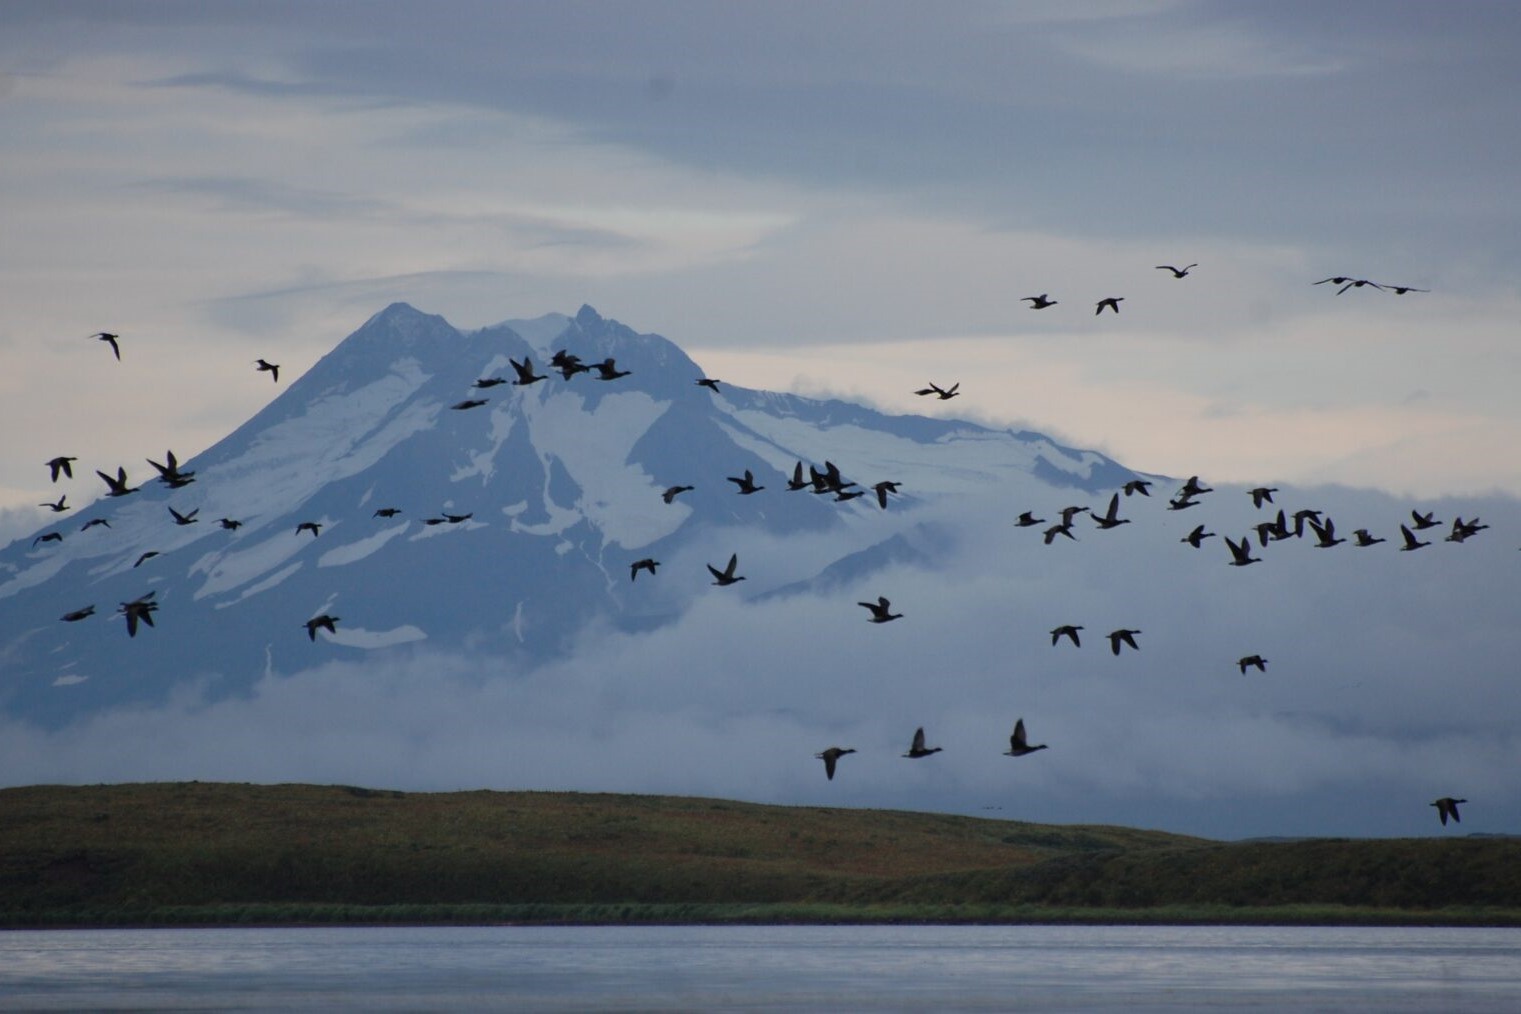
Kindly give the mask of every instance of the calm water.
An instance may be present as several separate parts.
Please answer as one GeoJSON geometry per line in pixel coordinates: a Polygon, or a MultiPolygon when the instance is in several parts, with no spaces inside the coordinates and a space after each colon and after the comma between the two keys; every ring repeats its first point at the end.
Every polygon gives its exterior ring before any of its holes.
{"type": "Polygon", "coordinates": [[[1182,927],[892,927],[525,927],[104,930],[0,932],[0,1010],[285,1010],[335,1007],[368,1010],[511,1009],[522,1010],[763,1010],[767,1009],[1161,1011],[1231,1008],[1448,1012],[1521,1010],[1521,929],[1182,927]]]}

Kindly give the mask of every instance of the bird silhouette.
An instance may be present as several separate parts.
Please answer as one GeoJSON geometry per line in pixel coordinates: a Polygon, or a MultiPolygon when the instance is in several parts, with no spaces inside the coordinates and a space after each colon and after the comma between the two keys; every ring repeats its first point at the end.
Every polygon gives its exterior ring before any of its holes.
{"type": "Polygon", "coordinates": [[[1366,279],[1352,279],[1337,290],[1337,294],[1339,295],[1352,288],[1361,288],[1366,286],[1370,286],[1376,289],[1381,289],[1384,287],[1366,279]]]}
{"type": "Polygon", "coordinates": [[[958,396],[959,381],[950,387],[943,389],[934,383],[930,383],[928,387],[916,390],[915,393],[920,396],[935,395],[940,400],[948,400],[954,397],[958,396]]]}
{"type": "Polygon", "coordinates": [[[388,507],[378,509],[373,513],[372,517],[376,517],[389,519],[401,513],[400,509],[392,507],[388,507]]]}
{"type": "Polygon", "coordinates": [[[1047,744],[1040,744],[1032,745],[1028,744],[1026,731],[1023,719],[1019,717],[1016,721],[1010,740],[1010,749],[1004,752],[1008,756],[1023,756],[1047,748],[1047,744]]]}
{"type": "Polygon", "coordinates": [[[1260,672],[1265,672],[1265,666],[1268,661],[1258,654],[1253,654],[1239,658],[1238,663],[1241,674],[1244,676],[1248,667],[1255,667],[1260,672]]]}
{"type": "Polygon", "coordinates": [[[1252,498],[1254,507],[1261,508],[1264,504],[1273,502],[1272,494],[1278,491],[1277,488],[1261,487],[1257,487],[1248,491],[1248,493],[1252,498]]]}
{"type": "Polygon", "coordinates": [[[939,747],[927,748],[925,744],[925,736],[923,727],[919,727],[914,734],[909,751],[901,756],[908,758],[921,758],[943,750],[939,747]]]}
{"type": "Polygon", "coordinates": [[[1252,557],[1249,537],[1244,537],[1239,544],[1227,536],[1224,539],[1233,557],[1231,566],[1244,566],[1261,561],[1259,558],[1252,557]]]}
{"type": "Polygon", "coordinates": [[[483,399],[465,399],[450,406],[451,409],[462,411],[481,406],[486,405],[487,401],[483,399]]]}
{"type": "Polygon", "coordinates": [[[876,602],[861,602],[857,603],[871,612],[870,623],[885,623],[900,618],[903,614],[895,614],[890,612],[890,603],[887,597],[880,597],[876,602]]]}
{"type": "Polygon", "coordinates": [[[742,477],[727,477],[728,481],[735,483],[738,487],[738,493],[741,495],[749,495],[764,489],[766,487],[756,485],[751,471],[747,469],[744,473],[742,477]]]}
{"type": "Polygon", "coordinates": [[[1186,277],[1190,272],[1192,268],[1197,267],[1197,263],[1193,263],[1181,268],[1170,265],[1157,265],[1155,269],[1162,270],[1167,270],[1171,272],[1174,278],[1179,279],[1186,277]]]}
{"type": "Polygon", "coordinates": [[[1328,517],[1322,522],[1311,520],[1309,523],[1317,538],[1316,548],[1331,548],[1347,540],[1335,536],[1334,521],[1328,517]]]}
{"type": "Polygon", "coordinates": [[[154,591],[129,602],[122,602],[117,612],[125,617],[129,636],[135,638],[140,621],[151,627],[155,626],[152,616],[153,612],[159,608],[158,604],[154,601],[154,591]]]}
{"type": "Polygon", "coordinates": [[[827,779],[832,780],[834,776],[837,763],[840,757],[857,752],[854,748],[847,748],[831,747],[815,755],[816,758],[824,761],[827,779]]]}
{"type": "Polygon", "coordinates": [[[879,505],[882,509],[886,509],[889,494],[896,494],[898,491],[899,482],[883,480],[876,483],[871,487],[876,493],[879,505]]]}
{"type": "Polygon", "coordinates": [[[1475,517],[1472,521],[1466,522],[1459,516],[1454,519],[1451,533],[1445,537],[1445,541],[1461,543],[1481,531],[1487,529],[1489,525],[1480,523],[1479,519],[1475,517]]]}
{"type": "Polygon", "coordinates": [[[54,502],[44,502],[38,504],[42,506],[49,508],[52,513],[61,513],[71,509],[66,503],[66,494],[60,496],[58,500],[54,502]]]}
{"type": "Polygon", "coordinates": [[[1431,544],[1428,542],[1418,540],[1412,531],[1405,525],[1401,523],[1400,528],[1404,541],[1404,545],[1400,547],[1400,551],[1413,551],[1431,544]]]}
{"type": "Polygon", "coordinates": [[[273,382],[278,383],[280,365],[270,363],[262,358],[256,359],[256,370],[260,372],[271,372],[273,382]]]}
{"type": "Polygon", "coordinates": [[[570,380],[578,373],[589,372],[592,367],[583,363],[579,357],[564,350],[558,350],[551,356],[550,365],[561,373],[562,378],[566,381],[570,380]]]}
{"type": "Polygon", "coordinates": [[[105,496],[110,497],[120,497],[138,491],[138,487],[128,487],[125,469],[119,466],[115,478],[97,469],[96,474],[108,484],[108,490],[105,496]]]}
{"type": "Polygon", "coordinates": [[[1031,511],[1022,511],[1014,524],[1018,527],[1032,527],[1046,522],[1046,519],[1036,518],[1031,511]]]}
{"type": "Polygon", "coordinates": [[[133,564],[134,569],[150,559],[160,555],[159,551],[144,551],[133,564]]]}
{"type": "Polygon", "coordinates": [[[629,375],[632,371],[621,371],[617,370],[614,358],[610,357],[601,362],[593,365],[599,372],[598,380],[608,381],[629,375]]]}
{"type": "Polygon", "coordinates": [[[52,542],[62,543],[63,538],[62,534],[57,532],[50,532],[39,535],[35,538],[32,544],[35,548],[39,543],[52,542]]]}
{"type": "Polygon", "coordinates": [[[1176,511],[1187,509],[1198,505],[1198,501],[1191,496],[1180,493],[1169,501],[1167,510],[1176,511]]]}
{"type": "Polygon", "coordinates": [[[1353,532],[1356,538],[1355,545],[1359,547],[1366,547],[1387,541],[1387,540],[1381,537],[1376,537],[1371,534],[1368,529],[1361,528],[1353,532]]]}
{"type": "Polygon", "coordinates": [[[1402,295],[1408,292],[1428,292],[1431,290],[1416,288],[1409,286],[1400,286],[1384,285],[1383,288],[1393,292],[1397,295],[1402,295]]]}
{"type": "Polygon", "coordinates": [[[1179,495],[1189,498],[1194,498],[1209,492],[1213,492],[1213,488],[1202,485],[1199,476],[1195,475],[1189,478],[1179,490],[1179,495]]]}
{"type": "Polygon", "coordinates": [[[1047,528],[1044,533],[1044,545],[1051,545],[1058,535],[1064,536],[1076,542],[1076,537],[1072,532],[1070,523],[1065,522],[1047,528]]]}
{"type": "Polygon", "coordinates": [[[1106,307],[1107,307],[1117,314],[1119,311],[1118,303],[1126,297],[1108,297],[1099,301],[1096,305],[1095,315],[1101,314],[1106,307]]]}
{"type": "Polygon", "coordinates": [[[1112,653],[1117,656],[1121,653],[1122,645],[1127,645],[1136,651],[1140,649],[1133,636],[1140,633],[1142,630],[1121,628],[1111,632],[1107,635],[1110,641],[1112,653]]]}
{"type": "Polygon", "coordinates": [[[56,483],[61,474],[72,480],[73,476],[71,465],[77,458],[65,456],[58,456],[49,460],[46,465],[50,470],[51,481],[56,483]]]}
{"type": "Polygon", "coordinates": [[[1136,493],[1149,497],[1149,487],[1153,484],[1149,481],[1140,479],[1133,479],[1126,482],[1123,487],[1124,495],[1128,497],[1136,493]]]}
{"type": "Polygon", "coordinates": [[[84,531],[96,526],[110,527],[108,519],[104,518],[95,518],[88,521],[81,526],[80,531],[84,531]]]}
{"type": "Polygon", "coordinates": [[[1457,799],[1450,797],[1442,797],[1429,804],[1437,808],[1439,817],[1443,826],[1447,824],[1449,815],[1454,822],[1461,822],[1457,804],[1466,803],[1467,799],[1457,799]]]}
{"type": "Polygon", "coordinates": [[[1205,525],[1199,524],[1186,536],[1179,541],[1185,542],[1196,548],[1200,548],[1203,539],[1210,537],[1215,537],[1216,533],[1205,531],[1205,525]]]}
{"type": "Polygon", "coordinates": [[[1058,304],[1058,301],[1049,299],[1047,293],[1043,293],[1038,296],[1028,297],[1024,297],[1020,300],[1032,303],[1030,309],[1038,310],[1047,308],[1058,304]]]}
{"type": "Polygon", "coordinates": [[[670,504],[674,501],[675,497],[686,491],[690,491],[695,488],[691,486],[678,485],[669,487],[662,493],[662,498],[666,504],[670,504]]]}
{"type": "Polygon", "coordinates": [[[803,464],[801,460],[797,460],[791,477],[787,482],[786,489],[793,492],[805,489],[810,486],[810,481],[803,476],[803,464]]]}
{"type": "Polygon", "coordinates": [[[644,570],[648,571],[652,576],[656,574],[656,569],[659,565],[659,561],[649,558],[645,558],[634,562],[630,566],[630,580],[634,581],[639,571],[644,570]]]}
{"type": "Polygon", "coordinates": [[[707,567],[714,578],[713,584],[719,586],[726,586],[747,579],[743,576],[736,576],[735,571],[737,564],[737,554],[732,554],[725,569],[721,572],[708,563],[707,567]]]}
{"type": "Polygon", "coordinates": [[[517,375],[517,379],[512,382],[514,386],[528,386],[540,381],[547,379],[547,375],[535,375],[530,357],[526,355],[524,360],[521,364],[509,357],[509,362],[517,375]]]}
{"type": "Polygon", "coordinates": [[[230,531],[235,531],[243,525],[242,521],[226,517],[219,519],[218,523],[222,529],[230,531]]]}
{"type": "Polygon", "coordinates": [[[324,628],[331,634],[336,634],[336,625],[341,618],[324,613],[307,620],[303,625],[307,630],[310,641],[315,641],[317,628],[324,628]]]}
{"type": "Polygon", "coordinates": [[[165,457],[165,463],[161,464],[151,459],[146,459],[151,466],[158,472],[160,481],[171,488],[178,489],[194,481],[195,472],[181,470],[173,450],[167,450],[165,457]]]}
{"type": "Polygon", "coordinates": [[[1421,514],[1412,508],[1411,514],[1415,528],[1418,531],[1440,526],[1442,522],[1434,520],[1434,511],[1423,514],[1421,514]]]}
{"type": "Polygon", "coordinates": [[[507,383],[509,382],[505,378],[497,376],[477,379],[472,385],[473,388],[484,390],[507,383]]]}
{"type": "Polygon", "coordinates": [[[1080,641],[1078,631],[1086,629],[1081,625],[1064,624],[1050,631],[1052,646],[1056,646],[1062,637],[1068,637],[1074,646],[1080,646],[1080,641]]]}
{"type": "Polygon", "coordinates": [[[695,380],[696,385],[705,387],[715,393],[721,393],[719,386],[722,381],[712,378],[703,377],[695,380]]]}
{"type": "Polygon", "coordinates": [[[1112,494],[1106,513],[1102,515],[1093,514],[1090,510],[1090,515],[1100,530],[1106,530],[1114,528],[1124,524],[1130,523],[1130,519],[1119,518],[1117,512],[1118,508],[1119,494],[1112,494]]]}
{"type": "Polygon", "coordinates": [[[1330,283],[1337,285],[1342,285],[1353,280],[1350,276],[1332,276],[1313,283],[1314,285],[1318,285],[1330,283]]]}
{"type": "Polygon", "coordinates": [[[107,343],[112,349],[115,357],[119,362],[121,358],[118,340],[120,335],[103,331],[92,334],[91,338],[107,343]]]}
{"type": "Polygon", "coordinates": [[[192,524],[197,523],[198,508],[192,510],[185,514],[181,514],[172,507],[166,507],[172,515],[177,526],[186,526],[192,524]]]}
{"type": "Polygon", "coordinates": [[[96,607],[92,604],[81,609],[72,611],[65,614],[60,619],[65,622],[77,622],[93,615],[96,607]]]}
{"type": "Polygon", "coordinates": [[[319,536],[322,524],[308,521],[299,523],[295,530],[295,534],[299,534],[304,531],[310,531],[314,538],[319,536]]]}

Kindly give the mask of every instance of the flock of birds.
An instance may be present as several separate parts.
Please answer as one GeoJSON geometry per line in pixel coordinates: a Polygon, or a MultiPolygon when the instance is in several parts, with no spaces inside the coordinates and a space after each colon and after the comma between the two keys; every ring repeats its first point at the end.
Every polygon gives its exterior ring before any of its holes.
{"type": "MultiPolygon", "coordinates": [[[[1282,508],[1239,538],[1221,537],[1234,567],[1262,562],[1252,551],[1312,533],[1316,548],[1331,548],[1348,541],[1337,535],[1334,521],[1317,509],[1304,508],[1289,514],[1282,508]]],[[[1100,532],[1132,523],[1120,514],[1121,497],[1149,496],[1153,481],[1134,477],[1111,495],[1102,513],[1085,505],[1063,506],[1054,522],[1023,510],[1013,524],[1019,528],[1040,528],[1045,546],[1077,538],[1073,528],[1085,513],[1100,532]]],[[[798,460],[784,491],[807,492],[845,502],[871,494],[884,510],[902,483],[885,479],[866,487],[844,477],[836,464],[826,461],[822,469],[798,460]]],[[[502,384],[525,388],[550,378],[536,372],[530,356],[521,361],[508,359],[516,378],[483,377],[473,382],[472,393],[449,408],[463,412],[489,404],[481,393],[502,384]]],[[[610,382],[631,375],[611,357],[591,364],[565,349],[554,351],[548,364],[566,383],[582,372],[599,381],[610,382]]],[[[153,591],[118,606],[129,636],[135,638],[141,624],[151,627],[158,604],[153,591]]],[[[1418,535],[1446,524],[1412,509],[1410,524],[1400,523],[1401,551],[1414,551],[1432,544],[1418,535]]],[[[1349,276],[1332,276],[1312,284],[1337,284],[1337,294],[1367,287],[1400,295],[1428,291],[1404,285],[1387,285],[1349,276]]],[[[161,483],[176,490],[195,481],[195,472],[182,470],[172,450],[162,463],[148,459],[161,483]]],[[[1166,510],[1183,512],[1214,491],[1192,475],[1168,501],[1166,510]]],[[[1022,757],[1048,748],[1047,744],[1029,744],[1024,718],[1015,721],[1005,756],[1022,757]]],[[[883,624],[902,618],[885,595],[859,604],[872,624],[883,624]]],[[[728,587],[745,580],[735,552],[722,568],[707,563],[713,586],[728,587]]],[[[115,499],[138,491],[121,466],[114,473],[95,471],[108,488],[103,495],[115,499]]],[[[1112,654],[1140,650],[1137,628],[1118,628],[1106,634],[1112,654]]],[[[1489,527],[1475,518],[1455,518],[1444,541],[1460,543],[1489,527]]],[[[321,629],[335,635],[340,617],[323,612],[300,623],[313,642],[321,629]]],[[[831,746],[815,755],[824,765],[826,779],[833,780],[841,757],[858,752],[852,747],[831,746]]],[[[1052,647],[1065,641],[1080,648],[1083,624],[1063,623],[1048,631],[1052,647]]],[[[766,489],[748,468],[740,475],[726,477],[740,496],[752,496],[766,489]]],[[[914,731],[905,759],[925,759],[943,750],[927,744],[923,726],[914,731]]],[[[45,463],[53,483],[73,476],[74,456],[56,456],[45,463]]],[[[1460,821],[1458,805],[1468,800],[1443,797],[1433,802],[1442,824],[1460,821]]],[[[959,382],[944,387],[932,382],[914,393],[947,401],[961,394],[959,382]]],[[[1197,549],[1217,534],[1201,523],[1179,541],[1197,549]]],[[[1247,491],[1257,510],[1272,505],[1277,488],[1260,486],[1247,491]]],[[[1251,668],[1264,673],[1269,660],[1250,652],[1235,662],[1243,676],[1251,668]]],[[[630,563],[630,582],[643,572],[655,576],[661,561],[647,557],[630,563]]],[[[1387,541],[1364,527],[1355,530],[1353,546],[1367,548],[1387,541]]],[[[121,359],[120,334],[99,331],[90,337],[108,344],[117,360],[121,359]]],[[[463,523],[473,515],[445,513],[424,519],[426,525],[463,523]]],[[[1037,311],[1059,305],[1047,292],[1021,299],[1037,311]]],[[[169,506],[172,524],[182,526],[198,523],[197,510],[181,512],[169,506]]],[[[1177,279],[1187,278],[1197,263],[1155,266],[1177,279]]],[[[1110,296],[1097,301],[1095,313],[1119,312],[1123,296],[1110,296]]],[[[66,612],[60,619],[72,624],[95,614],[94,604],[66,612]]],[[[694,485],[672,485],[659,494],[668,506],[694,485]]],[[[304,520],[292,534],[320,537],[321,523],[304,520]]],[[[278,383],[280,366],[261,358],[254,365],[278,383]]],[[[40,505],[59,515],[71,509],[62,495],[40,505]]],[[[32,545],[62,541],[63,534],[56,530],[37,535],[32,545]]],[[[721,381],[703,376],[694,383],[717,394],[721,381]]],[[[403,512],[397,507],[381,507],[371,517],[392,518],[403,512]]],[[[216,523],[234,532],[243,522],[225,516],[216,523]]],[[[148,550],[132,565],[137,568],[159,553],[148,550]]],[[[110,525],[105,517],[90,520],[83,528],[110,525]]]]}

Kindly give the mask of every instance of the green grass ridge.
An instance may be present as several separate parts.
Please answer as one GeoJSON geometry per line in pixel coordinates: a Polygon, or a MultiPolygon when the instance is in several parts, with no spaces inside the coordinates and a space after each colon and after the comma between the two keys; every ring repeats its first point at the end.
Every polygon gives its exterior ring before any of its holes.
{"type": "Polygon", "coordinates": [[[1509,837],[1221,842],[1124,827],[1061,825],[890,810],[764,805],[705,798],[557,792],[483,791],[416,793],[343,786],[187,783],[0,788],[0,927],[335,924],[646,923],[1204,923],[1521,925],[1521,840],[1509,837]]]}

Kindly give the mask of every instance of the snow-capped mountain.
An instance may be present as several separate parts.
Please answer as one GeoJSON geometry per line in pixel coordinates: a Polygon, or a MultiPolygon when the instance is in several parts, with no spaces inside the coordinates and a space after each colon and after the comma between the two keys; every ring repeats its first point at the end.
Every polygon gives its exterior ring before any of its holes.
{"type": "MultiPolygon", "coordinates": [[[[707,570],[739,552],[745,597],[769,597],[846,582],[888,565],[929,564],[945,537],[914,508],[967,494],[1007,496],[1011,508],[1116,488],[1133,474],[1102,455],[1065,448],[1039,435],[921,417],[892,417],[848,403],[697,383],[704,373],[674,343],[601,317],[591,308],[462,333],[440,318],[397,303],[374,316],[242,427],[178,468],[194,480],[173,488],[148,469],[126,466],[133,494],[102,498],[0,551],[0,710],[47,727],[123,704],[161,702],[187,684],[210,701],[246,693],[258,680],[340,658],[378,657],[427,647],[504,656],[525,670],[565,654],[576,637],[598,623],[630,632],[669,624],[718,589],[707,570]],[[786,488],[799,461],[805,472],[835,464],[858,499],[786,488]],[[604,380],[596,369],[564,377],[548,363],[557,349],[591,364],[610,359],[626,375],[604,380]],[[136,599],[155,606],[131,638],[118,607],[136,599]],[[527,361],[546,379],[519,385],[513,362],[527,361]],[[730,479],[748,471],[763,491],[744,496],[730,479]],[[871,487],[882,479],[901,484],[883,508],[871,487]],[[648,557],[662,565],[631,580],[631,563],[648,557]],[[305,624],[322,613],[338,618],[332,633],[305,624]],[[661,492],[679,484],[693,487],[666,502],[661,492]]],[[[86,490],[98,480],[85,472],[73,481],[86,490]]]]}

